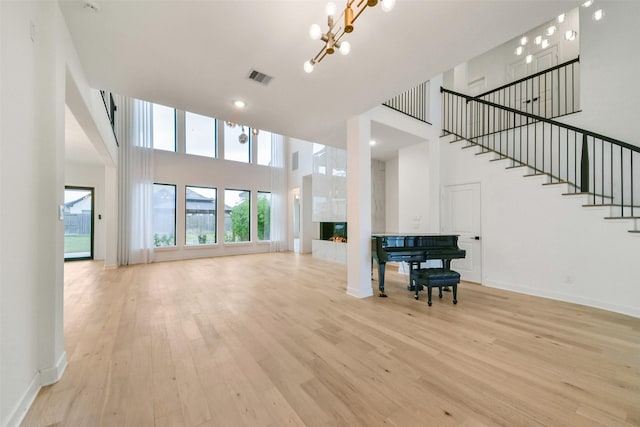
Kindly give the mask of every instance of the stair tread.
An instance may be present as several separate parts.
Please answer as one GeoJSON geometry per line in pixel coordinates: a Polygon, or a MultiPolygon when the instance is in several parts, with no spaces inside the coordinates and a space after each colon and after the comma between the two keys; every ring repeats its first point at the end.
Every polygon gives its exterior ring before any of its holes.
{"type": "Polygon", "coordinates": [[[640,206],[636,205],[630,205],[610,204],[584,204],[583,207],[615,207],[634,208],[639,208],[640,210],[640,206]]]}
{"type": "Polygon", "coordinates": [[[605,217],[604,219],[614,220],[627,219],[633,220],[638,219],[640,219],[640,216],[617,216],[615,217],[605,217]]]}
{"type": "Polygon", "coordinates": [[[573,195],[582,196],[590,196],[588,197],[594,196],[600,198],[612,199],[612,196],[611,196],[596,194],[588,192],[577,192],[573,193],[569,192],[571,193],[564,193],[561,195],[566,196],[575,196],[573,195]]]}

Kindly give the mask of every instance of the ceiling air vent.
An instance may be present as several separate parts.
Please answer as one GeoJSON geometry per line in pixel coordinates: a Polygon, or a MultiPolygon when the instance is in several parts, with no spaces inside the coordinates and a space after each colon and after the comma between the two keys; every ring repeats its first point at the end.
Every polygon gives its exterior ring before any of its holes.
{"type": "Polygon", "coordinates": [[[248,77],[252,80],[264,85],[268,85],[270,81],[274,78],[265,74],[255,70],[251,70],[248,77]]]}

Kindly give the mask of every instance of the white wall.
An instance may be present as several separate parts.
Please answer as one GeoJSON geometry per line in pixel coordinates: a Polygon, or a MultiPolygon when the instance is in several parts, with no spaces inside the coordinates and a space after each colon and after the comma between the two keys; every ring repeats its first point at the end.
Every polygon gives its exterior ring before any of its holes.
{"type": "Polygon", "coordinates": [[[104,260],[106,252],[106,228],[105,205],[106,201],[105,186],[105,167],[98,165],[71,163],[65,163],[65,186],[94,187],[94,210],[93,214],[94,226],[94,253],[93,255],[95,260],[104,260]]]}
{"type": "Polygon", "coordinates": [[[386,177],[385,162],[372,159],[371,162],[371,179],[372,185],[371,194],[372,230],[374,232],[382,232],[385,230],[386,190],[386,177]]]}
{"type": "Polygon", "coordinates": [[[640,12],[640,2],[624,1],[626,2],[596,2],[589,8],[580,7],[580,22],[581,40],[580,51],[581,73],[581,113],[567,116],[563,120],[576,126],[627,142],[640,147],[640,121],[638,117],[640,93],[640,86],[638,78],[640,74],[640,60],[636,54],[640,37],[640,27],[637,22],[640,12]],[[594,21],[591,16],[597,7],[602,7],[606,16],[600,21],[594,21]]]}
{"type": "Polygon", "coordinates": [[[489,162],[487,155],[475,156],[473,149],[462,150],[459,143],[454,144],[442,143],[442,186],[472,182],[481,182],[482,206],[483,284],[489,286],[592,306],[640,317],[640,289],[637,284],[640,273],[640,265],[637,261],[639,238],[627,232],[628,224],[607,222],[602,218],[607,215],[600,209],[594,210],[581,207],[583,201],[559,195],[565,190],[556,186],[542,186],[539,179],[523,178],[521,169],[505,170],[506,162],[489,162]]]}
{"type": "MultiPolygon", "coordinates": [[[[312,174],[312,161],[313,143],[306,141],[293,138],[287,138],[289,160],[288,185],[290,197],[288,203],[288,221],[289,249],[294,251],[293,214],[293,201],[294,193],[305,198],[300,200],[301,210],[300,220],[306,219],[305,224],[301,224],[301,236],[305,241],[316,237],[318,233],[318,226],[311,224],[311,215],[305,217],[305,212],[309,213],[312,194],[312,191],[308,191],[306,197],[302,194],[303,178],[312,174]],[[298,168],[292,171],[292,153],[298,152],[298,168]],[[303,211],[306,204],[307,210],[303,211]],[[310,239],[305,239],[306,235],[310,239]]],[[[311,242],[306,242],[303,249],[306,251],[311,242]]]]}
{"type": "Polygon", "coordinates": [[[59,29],[61,17],[56,3],[1,2],[0,6],[2,23],[2,62],[1,99],[2,107],[0,173],[2,204],[0,269],[2,273],[1,321],[2,325],[0,374],[2,394],[0,401],[0,425],[14,425],[19,422],[43,382],[54,380],[65,363],[62,345],[62,247],[63,225],[58,219],[58,205],[63,202],[64,114],[64,71],[56,54],[60,42],[59,29]]]}
{"type": "MultiPolygon", "coordinates": [[[[1,42],[0,89],[1,96],[0,151],[1,228],[0,253],[0,346],[0,426],[18,425],[41,386],[58,381],[67,364],[63,341],[63,256],[64,226],[58,215],[58,207],[64,203],[65,170],[64,159],[65,100],[70,84],[76,88],[76,95],[91,93],[57,2],[0,2],[0,38],[1,42]]],[[[101,118],[93,116],[96,111],[89,96],[81,95],[80,99],[93,121],[99,123],[101,118]]]]}
{"type": "Polygon", "coordinates": [[[398,177],[399,179],[398,157],[392,159],[385,162],[385,198],[386,202],[385,209],[385,228],[381,231],[392,232],[399,232],[399,197],[400,191],[398,177]]]}

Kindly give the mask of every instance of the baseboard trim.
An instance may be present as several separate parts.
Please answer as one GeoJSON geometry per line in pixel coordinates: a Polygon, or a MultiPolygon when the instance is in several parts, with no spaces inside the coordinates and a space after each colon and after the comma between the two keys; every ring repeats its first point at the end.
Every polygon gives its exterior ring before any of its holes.
{"type": "Polygon", "coordinates": [[[561,293],[522,286],[501,283],[495,281],[485,280],[482,285],[494,288],[535,296],[577,304],[609,311],[638,318],[640,318],[640,308],[608,303],[604,303],[599,300],[561,293]]]}
{"type": "Polygon", "coordinates": [[[3,427],[19,427],[38,394],[41,388],[40,381],[40,373],[38,372],[33,378],[26,390],[7,419],[6,423],[3,427]]]}
{"type": "Polygon", "coordinates": [[[34,376],[27,389],[9,416],[3,427],[19,427],[42,387],[52,384],[60,380],[67,366],[66,352],[62,352],[61,356],[53,367],[40,370],[34,376]]]}
{"type": "Polygon", "coordinates": [[[353,289],[348,287],[346,293],[351,296],[362,299],[363,298],[365,298],[373,296],[373,292],[372,288],[363,289],[359,288],[353,288],[353,289]]]}
{"type": "Polygon", "coordinates": [[[41,386],[45,386],[53,384],[60,380],[67,366],[66,352],[63,351],[57,362],[55,366],[48,368],[40,370],[40,382],[41,386]]]}

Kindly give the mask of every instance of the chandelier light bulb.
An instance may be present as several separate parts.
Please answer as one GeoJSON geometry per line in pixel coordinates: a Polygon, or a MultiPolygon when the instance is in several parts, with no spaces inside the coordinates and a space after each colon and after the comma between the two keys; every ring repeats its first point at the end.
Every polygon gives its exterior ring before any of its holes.
{"type": "Polygon", "coordinates": [[[326,14],[329,16],[334,16],[337,10],[337,7],[335,3],[333,2],[329,2],[326,7],[326,14]]]}
{"type": "Polygon", "coordinates": [[[322,35],[322,31],[319,25],[317,24],[312,24],[309,30],[309,34],[310,38],[314,40],[318,40],[320,39],[322,35]]]}
{"type": "Polygon", "coordinates": [[[310,73],[313,71],[314,67],[314,66],[311,61],[306,61],[304,64],[304,70],[306,73],[310,73]]]}
{"type": "Polygon", "coordinates": [[[350,52],[351,48],[350,43],[345,41],[340,44],[340,48],[339,49],[341,54],[344,55],[348,55],[350,52]]]}
{"type": "Polygon", "coordinates": [[[527,64],[531,63],[533,59],[533,56],[530,54],[526,56],[525,60],[527,64]]]}
{"type": "Polygon", "coordinates": [[[563,23],[565,21],[566,15],[564,14],[560,14],[557,18],[557,22],[559,23],[563,23]]]}
{"type": "Polygon", "coordinates": [[[588,0],[581,5],[586,8],[590,7],[593,3],[593,0],[588,0]]]}
{"type": "Polygon", "coordinates": [[[595,11],[593,15],[593,19],[596,21],[598,21],[602,19],[604,15],[604,11],[601,9],[599,9],[595,11]]]}
{"type": "Polygon", "coordinates": [[[519,56],[523,54],[524,48],[522,46],[518,46],[515,51],[515,54],[519,56]]]}
{"type": "Polygon", "coordinates": [[[259,132],[259,129],[255,128],[251,128],[251,132],[253,136],[258,136],[259,132]]]}
{"type": "Polygon", "coordinates": [[[551,26],[547,28],[546,34],[547,36],[551,36],[556,33],[557,28],[553,25],[551,25],[551,26]]]}
{"type": "Polygon", "coordinates": [[[527,44],[528,40],[529,39],[525,36],[523,36],[520,40],[520,44],[523,46],[527,44]]]}
{"type": "Polygon", "coordinates": [[[576,32],[572,30],[567,30],[569,31],[566,31],[564,36],[565,40],[570,41],[576,40],[575,39],[577,35],[577,33],[576,32]]]}
{"type": "Polygon", "coordinates": [[[396,0],[382,0],[381,7],[384,12],[388,12],[392,10],[395,6],[396,0]]]}

